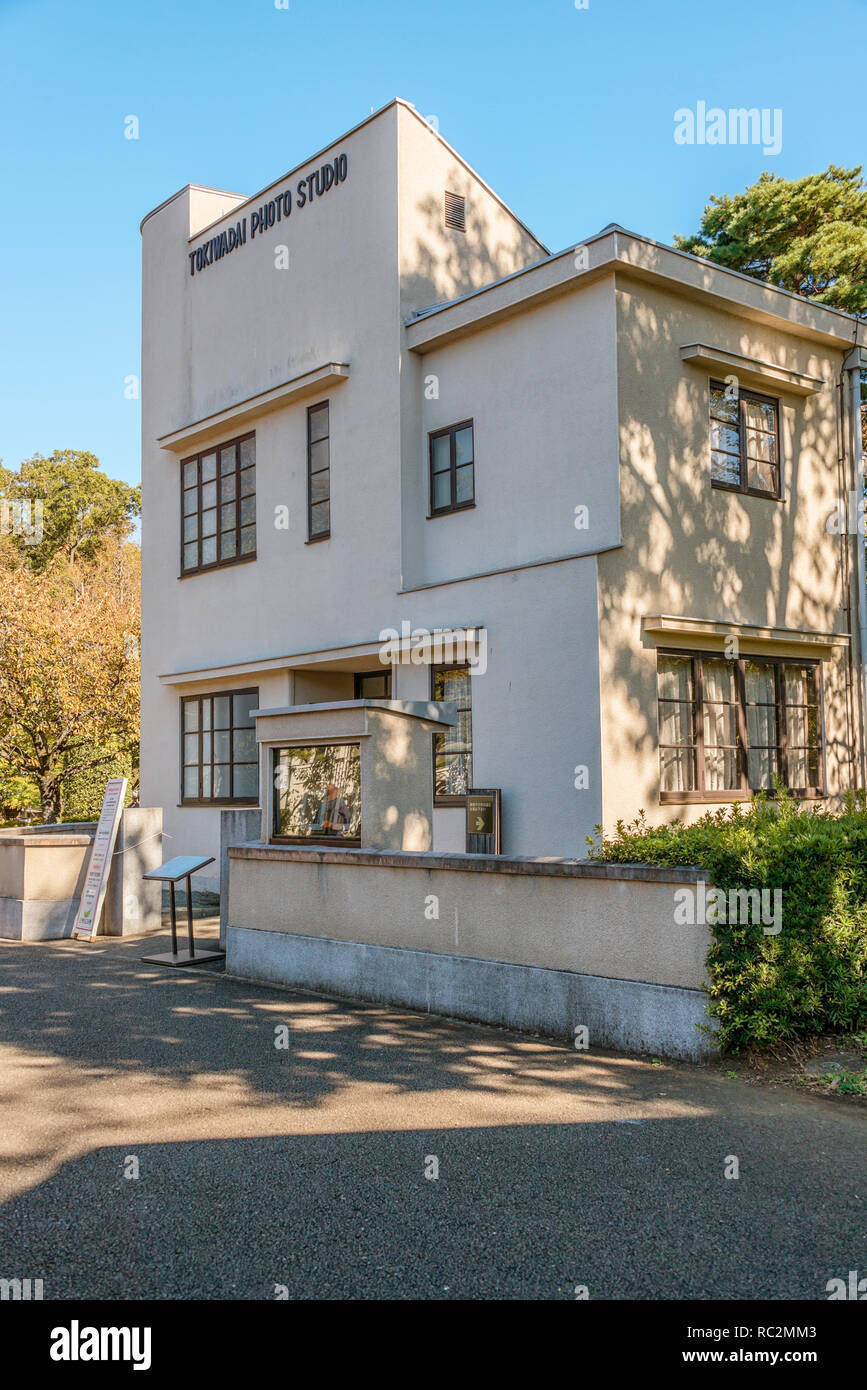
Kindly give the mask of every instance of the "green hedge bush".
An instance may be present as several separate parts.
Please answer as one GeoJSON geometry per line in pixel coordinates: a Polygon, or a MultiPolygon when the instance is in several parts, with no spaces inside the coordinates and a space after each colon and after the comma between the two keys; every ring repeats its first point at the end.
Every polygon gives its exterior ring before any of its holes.
{"type": "Polygon", "coordinates": [[[590,858],[606,862],[696,866],[708,869],[708,883],[727,892],[736,888],[782,889],[782,928],[778,935],[764,935],[761,924],[710,924],[713,939],[708,958],[710,1013],[718,1020],[720,1045],[729,1050],[766,1046],[809,1033],[855,1031],[867,1024],[867,793],[850,794],[842,813],[806,808],[781,791],[773,802],[759,794],[749,803],[707,814],[693,824],[648,825],[643,811],[633,823],[617,822],[614,835],[606,839],[601,826],[590,840],[590,858]]]}

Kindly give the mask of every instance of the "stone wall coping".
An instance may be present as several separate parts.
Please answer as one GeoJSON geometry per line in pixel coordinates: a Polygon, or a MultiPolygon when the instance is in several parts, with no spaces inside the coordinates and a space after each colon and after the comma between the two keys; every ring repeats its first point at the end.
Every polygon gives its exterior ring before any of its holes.
{"type": "Polygon", "coordinates": [[[84,832],[78,827],[71,831],[63,831],[58,827],[23,829],[11,828],[0,830],[0,847],[9,846],[30,848],[84,846],[92,844],[96,828],[95,822],[90,833],[84,832]]]}
{"type": "Polygon", "coordinates": [[[285,861],[324,864],[473,872],[673,883],[695,883],[709,880],[709,871],[698,866],[672,866],[639,864],[612,864],[552,857],[510,857],[502,855],[445,854],[432,852],[379,851],[364,849],[294,845],[273,845],[255,841],[228,847],[229,859],[285,861]]]}

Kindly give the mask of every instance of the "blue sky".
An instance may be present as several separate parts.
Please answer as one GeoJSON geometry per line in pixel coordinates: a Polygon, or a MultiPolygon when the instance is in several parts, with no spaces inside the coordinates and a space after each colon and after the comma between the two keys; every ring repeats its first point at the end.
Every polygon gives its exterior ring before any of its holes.
{"type": "Polygon", "coordinates": [[[489,0],[289,0],[288,10],[260,0],[0,0],[0,139],[3,205],[0,209],[0,457],[8,465],[57,448],[90,449],[112,476],[139,480],[139,405],[124,396],[124,379],[139,372],[140,218],[188,181],[252,194],[399,94],[438,121],[440,131],[554,251],[580,240],[612,220],[663,241],[694,229],[711,192],[738,191],[768,167],[790,178],[864,158],[863,57],[867,28],[866,0],[749,0],[698,6],[681,0],[592,0],[580,11],[571,0],[493,3],[489,0]],[[754,146],[676,146],[673,137],[675,111],[697,104],[782,109],[782,151],[770,157],[754,146]],[[126,116],[139,117],[140,139],[124,139],[126,116]]]}

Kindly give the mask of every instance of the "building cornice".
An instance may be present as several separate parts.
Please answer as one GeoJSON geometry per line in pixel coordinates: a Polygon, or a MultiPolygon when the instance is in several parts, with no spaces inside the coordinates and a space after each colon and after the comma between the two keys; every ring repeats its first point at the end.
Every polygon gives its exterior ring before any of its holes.
{"type": "Polygon", "coordinates": [[[329,362],[213,414],[157,438],[157,442],[161,448],[177,454],[196,449],[200,446],[238,432],[262,416],[295,403],[302,399],[328,390],[348,379],[350,370],[348,364],[329,362]]]}
{"type": "Polygon", "coordinates": [[[782,387],[792,393],[805,396],[817,393],[825,388],[826,383],[823,379],[776,364],[702,343],[694,343],[681,346],[680,353],[682,360],[700,368],[715,370],[721,374],[735,374],[738,380],[748,384],[754,383],[772,387],[782,387]]]}
{"type": "Polygon", "coordinates": [[[793,653],[820,659],[830,657],[837,650],[848,648],[851,642],[849,634],[810,631],[732,622],[727,622],[672,615],[653,615],[642,618],[642,633],[656,640],[651,645],[678,645],[687,649],[700,641],[712,648],[722,650],[734,639],[741,645],[754,647],[769,654],[778,651],[783,654],[793,653]]]}
{"type": "Polygon", "coordinates": [[[610,227],[575,246],[455,300],[419,313],[405,324],[407,343],[412,352],[429,352],[563,294],[577,292],[604,277],[614,276],[619,288],[636,279],[665,286],[689,298],[788,333],[837,349],[867,345],[867,323],[852,315],[709,262],[701,258],[616,227],[610,227]]]}

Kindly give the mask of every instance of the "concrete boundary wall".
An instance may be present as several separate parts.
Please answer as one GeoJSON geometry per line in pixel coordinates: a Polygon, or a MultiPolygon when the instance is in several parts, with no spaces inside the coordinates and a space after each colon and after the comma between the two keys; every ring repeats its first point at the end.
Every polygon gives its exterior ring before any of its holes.
{"type": "Polygon", "coordinates": [[[588,1027],[590,1051],[596,1045],[698,1060],[714,1049],[699,1025],[709,1024],[703,992],[490,961],[295,935],[281,936],[229,926],[227,936],[227,973],[253,980],[304,988],[341,997],[402,1006],[419,1011],[498,1026],[574,1043],[576,1026],[588,1027]]]}
{"type": "MultiPolygon", "coordinates": [[[[84,885],[96,824],[86,822],[0,830],[0,939],[31,941],[62,939],[71,935],[84,885]]],[[[127,808],[123,813],[109,873],[104,904],[97,936],[131,934],[159,928],[161,920],[161,884],[144,880],[142,875],[162,862],[162,814],[158,808],[127,808]]]]}
{"type": "Polygon", "coordinates": [[[391,852],[252,844],[229,847],[228,970],[244,977],[385,1002],[567,1039],[582,1023],[590,1029],[591,1043],[665,1052],[674,1056],[701,1057],[710,1045],[695,1025],[706,1021],[705,962],[711,938],[707,926],[688,926],[675,921],[675,892],[706,877],[699,869],[591,864],[583,861],[391,852]]]}

